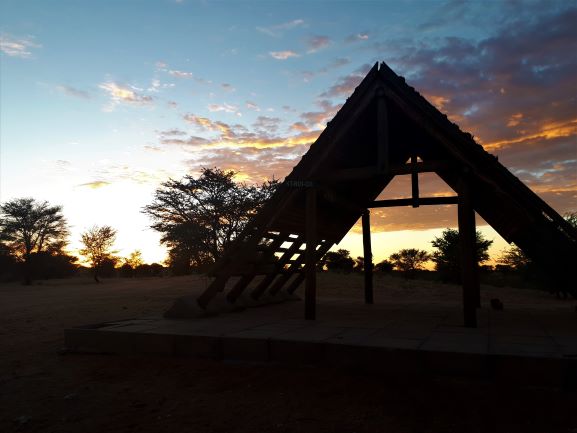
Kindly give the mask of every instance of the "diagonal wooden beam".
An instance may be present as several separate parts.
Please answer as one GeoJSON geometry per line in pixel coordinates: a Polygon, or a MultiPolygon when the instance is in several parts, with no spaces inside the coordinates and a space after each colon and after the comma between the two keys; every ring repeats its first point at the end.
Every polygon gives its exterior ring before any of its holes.
{"type": "Polygon", "coordinates": [[[250,296],[254,299],[258,299],[264,293],[287,262],[291,259],[294,254],[298,252],[300,247],[304,243],[301,237],[294,239],[293,243],[285,253],[281,256],[276,264],[274,271],[266,275],[253,291],[250,296]]]}
{"type": "MultiPolygon", "coordinates": [[[[324,240],[319,246],[316,253],[316,260],[317,262],[322,259],[322,258],[331,247],[332,247],[333,243],[332,241],[324,240]]],[[[305,277],[305,273],[301,272],[294,281],[290,283],[286,290],[287,293],[291,294],[298,289],[299,285],[303,282],[305,277]]],[[[279,289],[280,291],[280,286],[279,289]]]]}
{"type": "MultiPolygon", "coordinates": [[[[254,278],[256,274],[251,274],[242,276],[241,278],[229,292],[227,295],[228,302],[234,303],[254,278]]],[[[264,261],[271,258],[274,254],[275,250],[279,247],[285,242],[289,235],[283,235],[281,234],[273,241],[269,247],[268,251],[264,251],[262,260],[264,261]]]]}

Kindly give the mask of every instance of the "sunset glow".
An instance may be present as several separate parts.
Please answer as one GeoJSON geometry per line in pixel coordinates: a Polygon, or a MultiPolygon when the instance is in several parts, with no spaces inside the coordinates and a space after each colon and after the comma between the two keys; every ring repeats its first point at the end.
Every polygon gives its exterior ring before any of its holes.
{"type": "MultiPolygon", "coordinates": [[[[219,2],[186,0],[150,2],[99,2],[87,3],[4,0],[0,12],[0,203],[18,197],[31,197],[61,205],[71,226],[70,251],[78,251],[81,232],[93,225],[110,225],[118,230],[117,250],[121,256],[140,249],[146,262],[163,261],[166,252],[141,209],[151,202],[154,190],[166,179],[198,174],[202,166],[238,170],[237,180],[249,183],[284,178],[321,133],[374,63],[382,60],[491,153],[559,213],[577,211],[577,57],[577,9],[572,1],[462,2],[401,1],[219,2]]],[[[402,248],[431,249],[430,241],[446,227],[456,227],[456,206],[374,210],[372,216],[375,262],[402,248]]],[[[437,176],[422,176],[422,196],[441,196],[452,192],[437,176]]],[[[388,198],[410,197],[410,183],[399,176],[382,195],[388,198]]],[[[358,225],[336,248],[347,248],[355,258],[363,249],[358,225]]],[[[495,240],[490,254],[498,256],[507,243],[477,218],[485,237],[495,240]]]]}

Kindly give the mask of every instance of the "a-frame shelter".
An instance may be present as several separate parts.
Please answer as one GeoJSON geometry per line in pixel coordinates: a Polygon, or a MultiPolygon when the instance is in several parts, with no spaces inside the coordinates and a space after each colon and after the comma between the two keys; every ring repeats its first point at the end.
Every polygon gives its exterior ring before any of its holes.
{"type": "MultiPolygon", "coordinates": [[[[462,131],[386,65],[375,65],[288,176],[279,189],[228,248],[209,274],[215,278],[197,300],[199,306],[205,310],[218,293],[225,293],[227,303],[234,304],[242,297],[257,300],[265,296],[270,299],[292,293],[305,281],[305,318],[315,319],[316,275],[317,263],[330,248],[341,240],[358,220],[362,218],[365,264],[365,302],[372,303],[372,267],[370,237],[369,209],[383,207],[457,204],[461,248],[464,324],[470,327],[476,326],[476,310],[480,303],[479,285],[474,249],[476,212],[508,242],[514,242],[529,257],[550,275],[552,285],[567,285],[576,280],[577,231],[473,139],[471,135],[462,131]],[[456,194],[444,197],[422,197],[419,192],[419,172],[437,174],[456,194]],[[397,175],[411,175],[412,194],[409,199],[375,200],[397,175]]],[[[176,305],[166,313],[167,317],[187,316],[176,305]]]]}

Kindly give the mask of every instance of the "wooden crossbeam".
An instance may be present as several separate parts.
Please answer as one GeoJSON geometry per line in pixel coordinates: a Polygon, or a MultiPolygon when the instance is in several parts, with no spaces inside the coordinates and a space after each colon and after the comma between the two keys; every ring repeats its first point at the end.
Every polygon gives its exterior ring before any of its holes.
{"type": "MultiPolygon", "coordinates": [[[[402,198],[404,199],[399,199],[377,200],[373,201],[371,205],[367,206],[370,208],[395,207],[400,206],[414,206],[415,202],[414,198],[402,198]]],[[[425,205],[447,205],[458,204],[458,196],[448,196],[446,197],[422,197],[418,198],[417,204],[418,206],[425,205]]]]}

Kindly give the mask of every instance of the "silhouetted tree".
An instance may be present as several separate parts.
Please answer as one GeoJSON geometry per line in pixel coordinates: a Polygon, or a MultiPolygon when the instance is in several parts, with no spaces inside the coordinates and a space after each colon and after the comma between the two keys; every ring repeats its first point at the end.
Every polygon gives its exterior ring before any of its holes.
{"type": "Polygon", "coordinates": [[[137,275],[136,269],[144,265],[144,261],[143,261],[141,252],[138,250],[134,250],[129,256],[124,258],[122,264],[119,269],[121,276],[127,278],[137,275]]]}
{"type": "Polygon", "coordinates": [[[51,206],[47,201],[39,202],[32,198],[19,198],[7,202],[0,206],[1,217],[0,222],[0,237],[5,247],[10,250],[12,255],[23,262],[25,284],[31,284],[33,271],[31,260],[32,255],[36,253],[43,253],[60,254],[67,243],[67,238],[69,234],[67,223],[63,215],[61,206],[51,206]]]}
{"type": "Polygon", "coordinates": [[[393,268],[394,268],[393,263],[392,263],[386,259],[382,261],[375,265],[374,269],[378,272],[388,273],[392,272],[393,268]]]}
{"type": "Polygon", "coordinates": [[[203,168],[198,178],[188,175],[180,180],[170,180],[163,183],[161,187],[155,191],[153,203],[144,207],[142,211],[154,221],[151,227],[162,234],[161,242],[169,248],[169,264],[176,273],[189,273],[192,268],[200,268],[217,260],[225,247],[232,240],[243,230],[247,223],[275,190],[278,182],[273,180],[258,186],[251,186],[233,181],[236,171],[230,170],[226,171],[216,168],[203,168]]]}
{"type": "Polygon", "coordinates": [[[101,281],[97,278],[100,272],[104,276],[111,261],[113,270],[117,260],[112,256],[115,252],[111,250],[116,238],[117,231],[109,226],[94,226],[81,234],[81,240],[84,247],[78,252],[86,258],[93,270],[94,280],[98,283],[101,281]]]}
{"type": "Polygon", "coordinates": [[[349,272],[353,271],[355,265],[355,261],[350,257],[350,252],[345,249],[340,249],[336,251],[329,251],[324,255],[323,260],[326,266],[329,271],[349,272]]]}
{"type": "Polygon", "coordinates": [[[9,281],[17,278],[18,270],[18,261],[4,241],[0,237],[0,281],[9,281]]]}
{"type": "Polygon", "coordinates": [[[501,255],[498,259],[497,269],[507,271],[526,271],[531,261],[523,252],[520,248],[515,245],[503,251],[501,255]]]}
{"type": "Polygon", "coordinates": [[[430,256],[426,251],[413,248],[408,249],[403,249],[392,255],[388,258],[394,267],[405,274],[405,276],[410,277],[414,275],[415,271],[422,269],[425,263],[430,260],[430,256]]]}
{"type": "Polygon", "coordinates": [[[353,270],[356,272],[363,272],[365,264],[364,263],[364,258],[363,256],[359,256],[355,259],[354,260],[354,266],[353,270]]]}
{"type": "MultiPolygon", "coordinates": [[[[442,233],[440,237],[436,237],[431,243],[436,250],[432,255],[432,260],[435,264],[435,268],[443,281],[461,282],[461,250],[458,230],[447,228],[442,233]]],[[[478,264],[483,262],[489,259],[488,250],[493,241],[485,239],[481,233],[477,230],[476,234],[475,251],[476,260],[478,264]]]]}
{"type": "Polygon", "coordinates": [[[141,252],[138,250],[134,250],[130,255],[124,259],[124,263],[131,267],[132,269],[136,269],[139,266],[143,265],[144,263],[141,252]]]}

